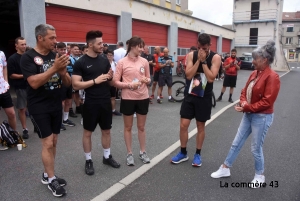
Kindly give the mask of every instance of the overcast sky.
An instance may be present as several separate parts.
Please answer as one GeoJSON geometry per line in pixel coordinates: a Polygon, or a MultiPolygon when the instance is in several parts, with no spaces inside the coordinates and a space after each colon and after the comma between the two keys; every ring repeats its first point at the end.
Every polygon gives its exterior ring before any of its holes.
{"type": "MultiPolygon", "coordinates": [[[[233,1],[234,0],[189,0],[189,10],[193,11],[193,16],[202,19],[219,25],[232,24],[233,1]]],[[[300,11],[300,0],[284,0],[284,4],[283,9],[284,12],[291,12],[300,11]]]]}

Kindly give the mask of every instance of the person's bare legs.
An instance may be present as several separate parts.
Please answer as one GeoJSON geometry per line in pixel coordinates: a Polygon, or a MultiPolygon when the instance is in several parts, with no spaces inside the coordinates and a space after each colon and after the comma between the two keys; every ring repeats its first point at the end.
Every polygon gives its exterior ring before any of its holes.
{"type": "Polygon", "coordinates": [[[16,131],[16,117],[14,107],[10,107],[8,108],[4,108],[4,110],[8,118],[8,122],[9,124],[12,128],[12,129],[16,131]]]}
{"type": "Polygon", "coordinates": [[[185,148],[187,147],[188,137],[188,130],[191,120],[189,119],[181,118],[180,121],[180,139],[181,147],[185,148]]]}
{"type": "Polygon", "coordinates": [[[102,134],[101,141],[102,141],[102,145],[103,149],[106,149],[110,148],[111,142],[111,140],[110,129],[108,130],[101,130],[102,134]]]}
{"type": "Polygon", "coordinates": [[[51,135],[45,138],[41,139],[42,145],[42,159],[45,171],[48,175],[49,178],[51,178],[55,176],[54,171],[54,161],[56,154],[56,148],[58,136],[57,134],[51,134],[51,135]]]}
{"type": "Polygon", "coordinates": [[[140,150],[141,152],[145,152],[146,142],[146,138],[145,127],[146,119],[147,115],[142,115],[137,113],[137,123],[138,133],[138,137],[140,145],[140,150]]]}
{"type": "Polygon", "coordinates": [[[127,150],[128,155],[129,154],[132,154],[132,133],[133,119],[133,115],[127,116],[128,115],[123,115],[124,125],[124,137],[127,150]]]}
{"type": "Polygon", "coordinates": [[[157,83],[157,82],[154,81],[152,87],[152,95],[154,95],[157,83]]]}
{"type": "Polygon", "coordinates": [[[26,129],[27,128],[26,121],[26,108],[21,108],[23,109],[19,109],[18,111],[21,124],[23,129],[26,129]]]}
{"type": "Polygon", "coordinates": [[[87,131],[89,130],[84,129],[83,136],[83,140],[82,138],[83,144],[83,148],[85,153],[90,153],[92,149],[92,145],[91,140],[92,131],[87,131]]]}
{"type": "Polygon", "coordinates": [[[197,127],[198,132],[196,138],[196,147],[197,149],[201,149],[205,138],[205,122],[202,122],[196,121],[197,127]]]}
{"type": "Polygon", "coordinates": [[[111,98],[112,111],[116,110],[115,109],[116,101],[116,97],[111,97],[111,98]]]}

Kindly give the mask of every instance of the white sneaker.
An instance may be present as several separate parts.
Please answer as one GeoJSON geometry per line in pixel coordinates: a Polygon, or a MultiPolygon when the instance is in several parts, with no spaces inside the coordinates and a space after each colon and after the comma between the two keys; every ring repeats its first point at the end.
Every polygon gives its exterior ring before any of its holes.
{"type": "Polygon", "coordinates": [[[230,175],[230,169],[228,168],[223,168],[223,165],[221,165],[219,169],[217,171],[212,173],[211,176],[213,178],[229,177],[230,175]]]}
{"type": "Polygon", "coordinates": [[[1,144],[0,145],[0,151],[3,151],[8,149],[8,147],[1,144]]]}
{"type": "Polygon", "coordinates": [[[251,182],[251,183],[250,187],[253,188],[260,188],[263,184],[265,181],[265,176],[263,175],[259,175],[255,174],[254,178],[251,182]]]}

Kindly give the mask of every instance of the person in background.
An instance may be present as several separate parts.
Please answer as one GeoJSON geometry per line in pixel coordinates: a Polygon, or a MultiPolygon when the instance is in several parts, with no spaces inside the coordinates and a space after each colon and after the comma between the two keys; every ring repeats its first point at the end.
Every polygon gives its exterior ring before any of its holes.
{"type": "MultiPolygon", "coordinates": [[[[255,70],[251,73],[245,86],[242,90],[239,103],[235,107],[236,112],[243,112],[243,116],[236,135],[233,141],[230,149],[224,162],[217,171],[211,174],[212,178],[230,177],[230,170],[240,151],[248,137],[252,134],[251,149],[255,162],[255,173],[254,178],[249,187],[256,188],[261,187],[261,184],[265,182],[264,169],[264,161],[263,146],[266,135],[273,121],[274,115],[274,104],[277,98],[280,88],[280,79],[277,73],[270,68],[274,60],[276,48],[274,40],[269,40],[265,45],[256,49],[252,53],[253,60],[252,63],[255,70]]],[[[249,171],[249,168],[245,168],[245,171],[249,171]]],[[[248,167],[250,165],[244,164],[248,167]]]]}

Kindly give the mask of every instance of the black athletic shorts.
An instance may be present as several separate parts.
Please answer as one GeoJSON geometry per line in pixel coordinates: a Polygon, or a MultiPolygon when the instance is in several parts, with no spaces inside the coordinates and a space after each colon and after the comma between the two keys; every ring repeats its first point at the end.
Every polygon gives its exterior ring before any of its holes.
{"type": "Polygon", "coordinates": [[[107,130],[111,129],[112,125],[112,108],[110,99],[106,99],[108,100],[102,100],[101,102],[100,100],[98,104],[89,104],[85,102],[83,105],[83,111],[82,115],[83,119],[83,128],[86,130],[93,132],[98,124],[102,130],[107,130]]]}
{"type": "Polygon", "coordinates": [[[212,103],[212,96],[204,97],[200,97],[189,94],[184,99],[181,106],[180,112],[181,118],[190,119],[190,120],[194,118],[198,121],[201,122],[205,122],[210,119],[211,115],[212,103]]]}
{"type": "Polygon", "coordinates": [[[236,87],[237,76],[226,75],[225,73],[225,77],[223,82],[223,86],[226,87],[236,87]]]}
{"type": "Polygon", "coordinates": [[[172,87],[172,75],[165,75],[161,74],[159,75],[159,79],[158,83],[159,87],[162,87],[166,85],[169,87],[172,87]]]}
{"type": "Polygon", "coordinates": [[[0,94],[0,107],[4,108],[8,108],[13,107],[13,103],[9,90],[8,91],[2,94],[0,94]]]}
{"type": "Polygon", "coordinates": [[[146,115],[148,113],[149,103],[149,98],[141,100],[129,100],[121,99],[120,110],[120,112],[124,115],[128,116],[132,115],[136,112],[137,114],[146,115]]]}
{"type": "Polygon", "coordinates": [[[63,111],[59,110],[57,111],[56,111],[48,113],[36,114],[31,114],[30,112],[30,117],[33,124],[37,131],[39,138],[45,138],[51,135],[52,134],[59,134],[62,122],[62,112],[63,111]]]}
{"type": "Polygon", "coordinates": [[[62,91],[62,100],[71,99],[72,99],[72,86],[67,87],[63,85],[62,88],[61,93],[62,91]]]}
{"type": "Polygon", "coordinates": [[[116,97],[116,91],[117,91],[116,87],[112,86],[110,86],[110,93],[111,97],[116,97]]]}
{"type": "Polygon", "coordinates": [[[158,82],[159,78],[159,70],[157,73],[155,70],[154,74],[153,79],[154,82],[158,82]]]}

